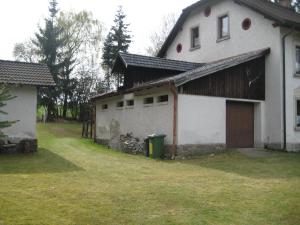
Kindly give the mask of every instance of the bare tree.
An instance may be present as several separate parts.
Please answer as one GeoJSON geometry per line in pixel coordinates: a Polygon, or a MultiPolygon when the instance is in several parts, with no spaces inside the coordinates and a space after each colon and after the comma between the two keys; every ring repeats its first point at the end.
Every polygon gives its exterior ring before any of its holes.
{"type": "Polygon", "coordinates": [[[40,60],[37,53],[37,50],[32,42],[33,41],[24,41],[26,42],[22,42],[15,44],[14,48],[13,53],[14,58],[19,61],[30,62],[30,63],[34,62],[38,62],[40,60]]]}
{"type": "Polygon", "coordinates": [[[158,51],[159,51],[174,25],[175,25],[177,17],[173,12],[172,14],[170,14],[163,16],[162,21],[162,23],[158,30],[152,34],[150,36],[151,45],[150,46],[146,48],[147,53],[152,56],[153,56],[157,55],[158,51]]]}

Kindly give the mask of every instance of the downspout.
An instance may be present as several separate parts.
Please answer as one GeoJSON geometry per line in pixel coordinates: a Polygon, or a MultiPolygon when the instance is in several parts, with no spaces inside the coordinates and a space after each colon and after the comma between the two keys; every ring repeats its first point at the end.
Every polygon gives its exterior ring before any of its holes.
{"type": "Polygon", "coordinates": [[[283,146],[282,150],[286,151],[287,146],[286,123],[286,61],[286,46],[285,44],[286,38],[292,34],[293,34],[294,30],[293,30],[282,36],[282,51],[283,75],[283,146]]]}
{"type": "Polygon", "coordinates": [[[177,151],[177,124],[178,106],[178,94],[177,89],[174,84],[170,83],[169,84],[171,93],[173,94],[173,141],[171,153],[172,155],[173,160],[175,156],[177,151]]]}
{"type": "Polygon", "coordinates": [[[94,102],[93,105],[93,116],[92,121],[93,125],[92,130],[93,128],[93,134],[92,132],[93,136],[93,139],[96,144],[96,112],[97,114],[96,107],[96,102],[94,102]]]}

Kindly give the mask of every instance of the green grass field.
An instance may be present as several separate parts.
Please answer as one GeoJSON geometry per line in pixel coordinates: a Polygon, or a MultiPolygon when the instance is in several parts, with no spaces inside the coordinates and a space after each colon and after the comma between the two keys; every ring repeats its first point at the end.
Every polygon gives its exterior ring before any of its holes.
{"type": "Polygon", "coordinates": [[[182,161],[161,161],[153,160],[140,156],[133,156],[113,151],[95,144],[88,140],[80,139],[80,126],[76,124],[38,124],[39,152],[33,155],[0,155],[0,225],[26,224],[31,225],[64,225],[113,224],[117,225],[168,224],[191,224],[228,225],[232,224],[241,225],[283,225],[287,224],[294,225],[300,224],[300,154],[275,153],[272,157],[264,158],[250,158],[233,151],[213,156],[204,156],[198,159],[182,161]]]}

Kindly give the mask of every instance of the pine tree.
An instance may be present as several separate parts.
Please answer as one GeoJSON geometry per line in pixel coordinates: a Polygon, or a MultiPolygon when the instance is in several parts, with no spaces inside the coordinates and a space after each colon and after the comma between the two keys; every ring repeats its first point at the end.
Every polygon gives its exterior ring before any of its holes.
{"type": "Polygon", "coordinates": [[[114,21],[115,25],[111,28],[112,32],[113,36],[112,35],[113,40],[116,45],[114,47],[114,51],[117,55],[118,52],[127,52],[131,42],[131,35],[130,35],[128,30],[129,24],[125,23],[125,20],[126,16],[123,11],[121,6],[120,6],[115,17],[114,21]]]}
{"type": "MultiPolygon", "coordinates": [[[[51,0],[49,3],[49,11],[50,17],[45,20],[45,28],[39,28],[39,32],[35,34],[35,38],[32,43],[37,47],[38,53],[42,59],[41,62],[47,64],[49,70],[53,77],[55,82],[58,84],[60,83],[59,78],[59,72],[62,68],[62,64],[58,62],[58,50],[63,44],[63,40],[60,39],[61,30],[55,22],[56,16],[58,12],[56,0],[51,0]]],[[[53,87],[45,89],[40,88],[38,98],[40,104],[46,107],[48,114],[48,119],[54,119],[57,115],[56,103],[59,95],[59,91],[57,87],[53,87]]]]}
{"type": "Polygon", "coordinates": [[[50,13],[50,17],[52,18],[56,18],[55,17],[59,10],[58,11],[57,6],[58,4],[56,0],[51,0],[49,3],[49,7],[48,9],[50,13]]]}
{"type": "Polygon", "coordinates": [[[130,35],[130,31],[128,30],[129,26],[130,25],[125,22],[126,17],[125,13],[123,11],[122,7],[120,6],[116,13],[114,21],[114,25],[111,28],[105,40],[103,49],[103,53],[102,57],[103,61],[102,66],[105,71],[106,80],[109,85],[111,85],[111,83],[115,83],[116,86],[119,86],[120,81],[118,79],[118,75],[111,74],[111,71],[118,53],[121,52],[127,52],[130,45],[132,36],[130,35]]]}
{"type": "Polygon", "coordinates": [[[106,38],[103,47],[103,52],[102,59],[103,59],[102,63],[102,67],[105,72],[105,80],[107,88],[106,92],[107,90],[108,92],[111,86],[111,81],[110,72],[113,66],[114,61],[115,57],[116,57],[114,52],[113,51],[113,41],[112,34],[110,31],[106,38]]]}
{"type": "MultiPolygon", "coordinates": [[[[8,114],[5,111],[1,110],[1,108],[5,106],[7,101],[11,100],[11,99],[16,98],[9,93],[9,89],[4,85],[3,84],[1,85],[0,86],[0,114],[8,114]]],[[[4,128],[10,127],[13,124],[18,121],[0,121],[0,137],[4,136],[1,130],[4,128]]]]}

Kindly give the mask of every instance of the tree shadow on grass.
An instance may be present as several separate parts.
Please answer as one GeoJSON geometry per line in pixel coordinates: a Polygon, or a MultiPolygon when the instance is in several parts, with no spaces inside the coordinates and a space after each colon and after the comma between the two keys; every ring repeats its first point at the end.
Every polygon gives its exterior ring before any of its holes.
{"type": "Polygon", "coordinates": [[[258,179],[283,179],[300,178],[300,154],[294,153],[285,153],[275,152],[272,156],[264,158],[254,158],[248,157],[237,152],[233,150],[229,150],[231,151],[210,156],[204,156],[198,159],[194,159],[181,161],[182,163],[221,171],[227,173],[232,173],[247,177],[258,179]]]}
{"type": "Polygon", "coordinates": [[[40,148],[37,153],[31,154],[0,154],[0,174],[22,174],[45,173],[62,173],[67,172],[82,171],[83,169],[79,167],[70,161],[69,161],[57,154],[53,152],[46,149],[40,148]]]}

